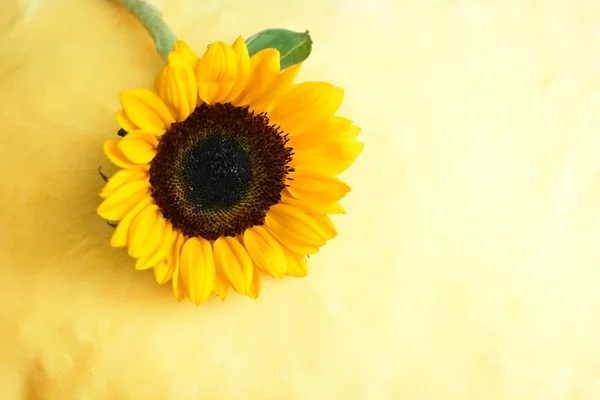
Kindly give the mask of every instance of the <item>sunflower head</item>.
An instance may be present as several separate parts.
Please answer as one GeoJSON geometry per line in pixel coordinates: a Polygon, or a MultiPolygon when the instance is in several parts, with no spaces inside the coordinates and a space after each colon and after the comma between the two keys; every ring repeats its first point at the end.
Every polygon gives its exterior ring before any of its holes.
{"type": "Polygon", "coordinates": [[[123,109],[116,113],[122,138],[108,140],[103,147],[107,157],[121,169],[110,178],[100,194],[103,200],[97,211],[103,219],[118,222],[111,239],[111,246],[127,248],[140,270],[153,269],[156,281],[161,284],[171,281],[175,297],[180,300],[186,297],[198,305],[214,294],[225,300],[229,288],[254,298],[259,295],[261,273],[277,278],[287,276],[303,277],[307,274],[307,257],[338,234],[328,214],[344,213],[338,202],[351,189],[336,177],[355,160],[364,145],[355,139],[360,131],[350,120],[335,115],[343,98],[343,90],[322,82],[293,83],[299,71],[300,63],[280,71],[280,53],[274,49],[264,49],[250,57],[244,40],[240,38],[231,45],[221,42],[213,43],[200,59],[184,42],[178,41],[156,80],[154,90],[139,89],[123,92],[120,98],[123,109]]]}

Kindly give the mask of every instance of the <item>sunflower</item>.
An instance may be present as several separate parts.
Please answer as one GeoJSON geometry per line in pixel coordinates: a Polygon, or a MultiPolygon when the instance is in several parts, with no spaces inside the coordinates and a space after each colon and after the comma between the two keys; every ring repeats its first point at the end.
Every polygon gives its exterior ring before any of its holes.
{"type": "Polygon", "coordinates": [[[244,40],[240,37],[231,46],[222,42],[214,42],[200,59],[182,40],[177,42],[155,82],[154,90],[138,89],[123,92],[120,97],[122,110],[116,113],[122,138],[108,140],[104,145],[105,155],[120,169],[107,182],[100,195],[103,199],[97,210],[101,218],[117,223],[110,242],[113,247],[126,247],[138,270],[153,269],[156,281],[161,285],[170,281],[177,300],[187,297],[195,304],[203,303],[214,293],[224,301],[230,287],[239,293],[255,298],[259,295],[261,272],[276,278],[287,276],[301,277],[307,275],[307,258],[338,234],[328,214],[345,213],[339,202],[351,188],[335,177],[352,164],[364,145],[355,139],[361,130],[348,119],[335,115],[343,99],[343,90],[323,82],[293,83],[299,71],[300,63],[280,71],[280,53],[275,49],[267,48],[250,57],[244,40]]]}

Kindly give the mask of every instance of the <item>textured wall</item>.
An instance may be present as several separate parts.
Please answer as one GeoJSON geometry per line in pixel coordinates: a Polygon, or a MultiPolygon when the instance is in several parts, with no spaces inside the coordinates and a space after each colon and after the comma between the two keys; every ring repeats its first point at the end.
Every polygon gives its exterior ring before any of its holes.
{"type": "Polygon", "coordinates": [[[302,70],[299,80],[327,80],[347,89],[342,111],[363,128],[364,153],[344,177],[354,189],[343,203],[349,215],[335,218],[341,235],[311,259],[308,279],[265,280],[259,301],[233,295],[224,304],[215,299],[200,307],[174,301],[169,288],[155,285],[151,273],[136,272],[124,251],[108,247],[110,230],[95,214],[101,182],[95,169],[106,162],[100,145],[118,129],[111,115],[118,109],[118,91],[150,84],[161,63],[144,31],[129,16],[105,0],[1,0],[0,27],[0,397],[4,399],[225,399],[592,400],[600,398],[600,267],[600,3],[593,0],[287,0],[157,0],[174,30],[201,52],[211,40],[232,40],[270,26],[312,31],[315,52],[302,70]]]}

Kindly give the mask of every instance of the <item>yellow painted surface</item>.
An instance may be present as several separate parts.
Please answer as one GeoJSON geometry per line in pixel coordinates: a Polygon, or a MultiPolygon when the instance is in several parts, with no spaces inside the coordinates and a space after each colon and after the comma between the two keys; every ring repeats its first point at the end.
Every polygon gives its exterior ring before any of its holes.
{"type": "Polygon", "coordinates": [[[132,18],[105,0],[2,0],[0,11],[0,399],[177,399],[213,399],[600,400],[600,3],[594,0],[287,0],[157,0],[173,29],[200,52],[213,40],[229,41],[271,26],[310,31],[315,41],[314,52],[298,80],[327,80],[345,88],[347,97],[341,111],[363,128],[364,154],[344,176],[354,189],[343,203],[349,214],[335,218],[341,235],[310,260],[309,278],[265,279],[259,301],[233,294],[224,304],[215,299],[200,307],[174,301],[169,288],[156,285],[150,272],[136,272],[125,251],[109,248],[110,229],[95,214],[101,182],[95,168],[108,164],[100,145],[118,129],[113,119],[120,90],[148,86],[161,64],[146,34],[132,18]]]}

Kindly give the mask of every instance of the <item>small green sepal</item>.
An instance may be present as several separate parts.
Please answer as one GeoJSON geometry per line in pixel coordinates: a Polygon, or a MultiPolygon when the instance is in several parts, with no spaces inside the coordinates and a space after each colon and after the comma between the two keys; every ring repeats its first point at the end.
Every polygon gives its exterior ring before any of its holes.
{"type": "Polygon", "coordinates": [[[108,182],[109,179],[108,176],[105,175],[101,170],[102,166],[98,167],[98,172],[103,180],[106,182],[108,182]]]}

